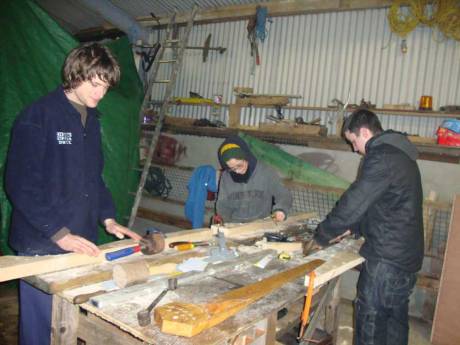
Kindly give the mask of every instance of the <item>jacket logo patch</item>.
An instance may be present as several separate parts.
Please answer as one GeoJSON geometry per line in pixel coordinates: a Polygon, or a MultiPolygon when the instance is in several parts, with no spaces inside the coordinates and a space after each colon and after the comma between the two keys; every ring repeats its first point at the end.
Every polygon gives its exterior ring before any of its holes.
{"type": "Polygon", "coordinates": [[[62,145],[69,144],[67,145],[72,144],[72,133],[70,132],[56,132],[56,137],[58,144],[62,145]]]}

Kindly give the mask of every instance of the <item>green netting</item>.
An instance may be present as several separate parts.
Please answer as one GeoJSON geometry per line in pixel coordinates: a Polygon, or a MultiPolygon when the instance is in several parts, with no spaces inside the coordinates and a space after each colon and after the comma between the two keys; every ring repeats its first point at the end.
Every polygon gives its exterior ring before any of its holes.
{"type": "Polygon", "coordinates": [[[282,150],[276,146],[265,142],[246,134],[240,132],[238,136],[242,137],[249,146],[251,151],[257,157],[278,170],[287,177],[299,182],[320,186],[346,189],[351,183],[328,172],[313,166],[282,150]]]}
{"type": "MultiPolygon", "coordinates": [[[[55,22],[34,2],[26,0],[0,1],[0,50],[0,126],[0,175],[3,181],[5,162],[12,123],[21,109],[38,98],[54,89],[61,82],[60,71],[66,54],[79,43],[55,22]]],[[[122,77],[119,86],[108,93],[98,107],[101,114],[102,133],[105,162],[104,178],[114,198],[117,208],[118,221],[123,223],[131,208],[132,199],[127,192],[134,190],[138,182],[138,174],[131,167],[137,166],[139,134],[138,129],[138,115],[142,100],[142,86],[137,74],[128,40],[124,38],[107,44],[119,61],[122,71],[122,77]]],[[[7,243],[11,207],[5,194],[2,183],[0,187],[0,214],[1,218],[0,237],[0,249],[5,253],[10,253],[7,243]]],[[[113,237],[100,230],[100,243],[111,241],[113,237]]]]}

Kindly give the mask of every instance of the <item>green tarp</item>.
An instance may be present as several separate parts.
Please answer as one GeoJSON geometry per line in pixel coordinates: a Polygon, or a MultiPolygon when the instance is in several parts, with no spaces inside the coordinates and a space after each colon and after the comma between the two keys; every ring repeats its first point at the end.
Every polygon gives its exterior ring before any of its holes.
{"type": "Polygon", "coordinates": [[[274,145],[257,139],[249,135],[242,133],[238,134],[243,138],[250,148],[251,152],[258,158],[270,165],[287,177],[295,181],[303,183],[326,187],[330,187],[344,189],[348,188],[351,183],[326,171],[318,168],[286,152],[274,145]]]}
{"type": "MultiPolygon", "coordinates": [[[[0,96],[0,175],[3,181],[6,157],[12,124],[17,115],[25,106],[54,89],[61,83],[61,67],[68,52],[78,45],[77,41],[48,16],[41,8],[32,1],[23,0],[7,1],[0,1],[0,96]]],[[[123,38],[107,44],[121,64],[122,75],[120,85],[109,92],[97,108],[101,114],[102,135],[105,158],[104,179],[112,193],[117,207],[118,222],[126,223],[125,217],[129,215],[133,199],[127,192],[135,190],[138,182],[138,174],[131,168],[137,166],[139,137],[138,124],[138,116],[143,96],[142,86],[136,71],[131,49],[127,39],[123,38]]],[[[1,225],[0,230],[0,248],[4,254],[11,253],[7,244],[11,207],[5,194],[3,182],[0,186],[1,225]]],[[[100,229],[100,243],[110,242],[114,238],[100,229]]]]}

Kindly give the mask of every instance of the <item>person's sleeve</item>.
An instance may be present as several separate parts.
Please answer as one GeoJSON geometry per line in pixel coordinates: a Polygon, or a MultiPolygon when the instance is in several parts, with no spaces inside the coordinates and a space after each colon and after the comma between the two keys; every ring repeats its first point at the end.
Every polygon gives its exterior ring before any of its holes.
{"type": "Polygon", "coordinates": [[[13,128],[7,162],[5,177],[5,186],[8,195],[16,212],[20,212],[34,228],[41,232],[47,238],[51,238],[61,229],[65,227],[67,219],[64,217],[66,205],[61,204],[51,204],[45,196],[50,192],[43,189],[43,180],[46,173],[46,167],[43,166],[44,157],[46,149],[46,133],[40,125],[30,122],[17,122],[13,128]]]}
{"type": "MultiPolygon", "coordinates": [[[[102,176],[104,165],[104,158],[102,150],[102,144],[100,136],[99,138],[99,147],[101,160],[100,163],[100,168],[98,188],[99,206],[99,217],[98,215],[99,222],[103,223],[107,219],[111,218],[115,219],[116,215],[116,210],[115,205],[113,201],[112,195],[105,183],[102,176]]],[[[100,134],[100,127],[99,132],[100,134]]]]}
{"type": "Polygon", "coordinates": [[[274,200],[273,212],[278,211],[282,211],[285,215],[287,219],[288,214],[292,207],[293,199],[291,194],[289,190],[283,185],[279,176],[275,172],[271,170],[269,179],[271,188],[271,192],[274,200]]]}
{"type": "Polygon", "coordinates": [[[318,225],[314,238],[317,243],[323,246],[327,245],[330,240],[342,234],[349,229],[355,232],[359,229],[358,225],[370,206],[384,194],[390,184],[389,171],[384,152],[378,152],[365,159],[358,178],[347,190],[341,197],[336,205],[328,215],[325,220],[318,225]]]}
{"type": "Polygon", "coordinates": [[[219,186],[216,205],[216,211],[222,218],[224,222],[231,222],[232,216],[232,210],[230,204],[228,200],[228,195],[229,191],[228,190],[230,186],[228,186],[229,179],[225,178],[229,176],[224,171],[221,176],[219,186]]]}

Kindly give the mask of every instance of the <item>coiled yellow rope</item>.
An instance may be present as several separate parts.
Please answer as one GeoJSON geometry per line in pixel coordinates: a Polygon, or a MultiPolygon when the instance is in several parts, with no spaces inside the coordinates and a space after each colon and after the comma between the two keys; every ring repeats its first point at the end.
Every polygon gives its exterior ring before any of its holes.
{"type": "Polygon", "coordinates": [[[436,27],[447,37],[460,41],[460,0],[394,0],[390,8],[388,16],[389,23],[392,31],[404,38],[412,31],[414,30],[419,23],[433,28],[436,27]]]}

